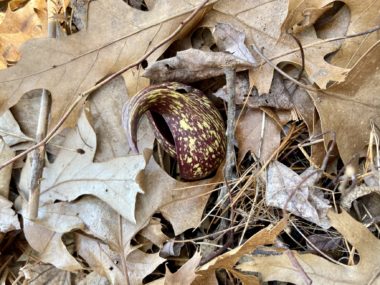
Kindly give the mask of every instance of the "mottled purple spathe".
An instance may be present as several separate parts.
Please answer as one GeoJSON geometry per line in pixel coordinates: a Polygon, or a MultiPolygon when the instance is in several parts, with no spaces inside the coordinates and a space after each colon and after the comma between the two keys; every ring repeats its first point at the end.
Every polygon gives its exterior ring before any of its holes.
{"type": "Polygon", "coordinates": [[[172,157],[176,158],[179,165],[180,175],[184,180],[198,180],[206,177],[216,170],[225,157],[226,145],[225,131],[223,121],[218,111],[208,98],[200,91],[189,86],[179,83],[172,82],[158,85],[154,85],[144,89],[136,95],[124,106],[123,113],[123,124],[126,131],[129,144],[132,150],[138,153],[137,144],[137,131],[138,123],[142,115],[147,112],[148,118],[153,127],[156,138],[163,147],[172,157]]]}

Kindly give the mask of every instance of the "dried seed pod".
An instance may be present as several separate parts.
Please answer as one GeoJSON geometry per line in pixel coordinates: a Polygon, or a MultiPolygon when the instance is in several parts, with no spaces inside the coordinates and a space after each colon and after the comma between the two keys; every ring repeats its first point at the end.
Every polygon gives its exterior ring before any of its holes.
{"type": "Polygon", "coordinates": [[[137,135],[138,122],[143,114],[147,113],[148,118],[152,126],[157,140],[172,157],[177,159],[181,177],[186,180],[195,180],[205,178],[218,168],[218,167],[224,159],[226,150],[225,131],[223,121],[218,111],[208,98],[200,91],[189,86],[179,83],[172,82],[158,85],[154,85],[144,89],[136,95],[124,106],[123,113],[123,124],[126,131],[129,144],[132,150],[138,152],[136,139],[137,135]]]}

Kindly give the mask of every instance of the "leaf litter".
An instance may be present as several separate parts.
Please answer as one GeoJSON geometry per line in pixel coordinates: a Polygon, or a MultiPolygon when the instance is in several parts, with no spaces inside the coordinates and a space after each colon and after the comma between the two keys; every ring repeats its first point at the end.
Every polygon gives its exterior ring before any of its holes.
{"type": "Polygon", "coordinates": [[[31,0],[24,3],[11,2],[0,25],[0,88],[0,147],[0,253],[0,279],[8,285],[23,281],[33,284],[257,284],[271,281],[288,282],[295,284],[377,284],[379,280],[379,208],[374,201],[378,201],[380,151],[378,135],[380,111],[377,100],[379,24],[377,1],[301,1],[295,0],[271,2],[259,1],[126,1],[104,0],[87,3],[54,3],[61,8],[53,18],[68,35],[57,39],[34,39],[19,48],[27,39],[44,37],[47,30],[46,3],[31,0]],[[180,180],[177,163],[154,138],[155,133],[143,119],[136,138],[141,154],[131,154],[121,122],[122,105],[138,92],[149,85],[167,81],[189,83],[205,93],[228,122],[233,121],[236,132],[228,137],[236,148],[226,153],[237,157],[230,182],[223,163],[211,177],[197,181],[180,180]],[[5,166],[8,161],[35,143],[41,88],[49,89],[52,101],[49,129],[62,122],[53,139],[48,140],[40,184],[38,218],[30,220],[28,203],[31,177],[36,173],[31,165],[32,155],[5,166]],[[134,66],[100,88],[98,83],[128,65],[134,66]],[[229,117],[226,105],[231,101],[236,103],[237,117],[229,117]],[[224,75],[233,67],[237,80],[231,83],[224,75]],[[274,64],[268,65],[262,54],[274,64]],[[154,52],[143,61],[149,51],[154,52]]]}

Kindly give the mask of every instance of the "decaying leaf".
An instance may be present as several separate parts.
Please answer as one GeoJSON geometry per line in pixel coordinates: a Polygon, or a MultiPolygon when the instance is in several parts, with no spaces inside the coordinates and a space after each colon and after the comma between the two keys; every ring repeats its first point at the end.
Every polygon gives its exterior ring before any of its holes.
{"type": "MultiPolygon", "coordinates": [[[[347,213],[343,211],[340,215],[330,210],[328,215],[330,219],[332,226],[338,230],[359,253],[360,257],[358,264],[349,266],[337,263],[333,263],[322,257],[312,254],[303,254],[293,251],[293,254],[304,271],[311,280],[313,284],[374,284],[379,284],[379,275],[380,261],[378,257],[380,250],[380,241],[365,227],[360,223],[355,220],[347,213]]],[[[300,275],[299,269],[294,267],[286,254],[271,256],[251,256],[250,261],[245,261],[236,267],[243,272],[260,272],[263,281],[266,282],[275,280],[297,284],[304,284],[300,275]]]]}
{"type": "Polygon", "coordinates": [[[322,131],[327,134],[325,137],[325,146],[331,141],[331,132],[335,132],[336,136],[336,141],[340,156],[345,164],[352,162],[356,162],[359,158],[361,151],[363,151],[368,143],[370,131],[370,123],[372,122],[380,127],[380,98],[377,94],[380,92],[380,88],[378,83],[380,79],[380,69],[378,68],[380,55],[380,42],[377,42],[365,56],[363,56],[359,63],[353,67],[347,78],[346,82],[336,85],[324,92],[310,92],[321,119],[322,127],[322,131]]]}
{"type": "Polygon", "coordinates": [[[67,271],[61,270],[51,265],[47,264],[42,264],[38,263],[34,264],[29,263],[21,269],[24,275],[26,280],[28,280],[31,284],[35,283],[36,284],[51,284],[64,285],[71,284],[71,273],[67,271]]]}
{"type": "Polygon", "coordinates": [[[275,161],[269,165],[267,176],[266,202],[268,205],[284,209],[292,213],[318,225],[324,228],[329,228],[330,226],[327,216],[327,212],[330,207],[328,203],[328,200],[323,198],[323,194],[320,190],[313,187],[318,180],[320,176],[319,172],[312,167],[309,168],[299,175],[283,164],[277,161],[275,161]]]}
{"type": "Polygon", "coordinates": [[[252,64],[233,55],[221,52],[209,52],[193,49],[189,49],[187,50],[178,52],[176,56],[171,58],[161,60],[156,62],[145,70],[143,76],[159,82],[170,81],[175,81],[189,83],[222,75],[224,74],[224,68],[230,66],[235,68],[238,70],[243,70],[253,66],[252,64]]]}
{"type": "MultiPolygon", "coordinates": [[[[93,160],[96,150],[96,136],[86,116],[84,111],[75,130],[70,130],[66,136],[65,142],[54,163],[47,163],[43,173],[43,179],[41,183],[41,192],[40,201],[41,205],[53,202],[57,200],[64,201],[71,201],[83,195],[93,195],[101,199],[107,203],[125,218],[131,221],[135,221],[135,201],[137,193],[142,193],[138,179],[139,172],[145,168],[145,160],[143,155],[137,155],[125,157],[121,157],[101,163],[94,163],[93,160]]],[[[30,182],[31,172],[31,168],[30,163],[26,163],[26,165],[23,169],[19,187],[26,193],[30,182]]]]}
{"type": "MultiPolygon", "coordinates": [[[[165,1],[156,1],[152,10],[146,12],[134,9],[122,1],[118,0],[91,1],[89,8],[87,29],[61,39],[41,39],[30,41],[21,49],[22,58],[15,66],[0,72],[0,113],[15,105],[24,93],[33,89],[42,88],[49,90],[52,95],[51,126],[55,124],[67,108],[80,93],[88,89],[106,76],[134,62],[144,54],[150,47],[154,46],[175,30],[183,19],[202,2],[197,0],[191,1],[179,1],[175,0],[165,1]],[[98,17],[104,13],[105,17],[98,17]]],[[[135,90],[135,85],[139,82],[140,70],[134,69],[125,74],[129,96],[133,94],[142,87],[135,90]]],[[[65,126],[74,126],[80,110],[79,106],[72,116],[65,122],[65,126]]],[[[154,52],[147,61],[155,60],[165,49],[169,43],[154,52]]],[[[200,12],[189,25],[199,21],[200,12]]],[[[209,4],[214,2],[209,0],[209,4]]]]}
{"type": "Polygon", "coordinates": [[[17,214],[16,214],[12,208],[13,203],[7,200],[7,199],[0,195],[0,233],[7,233],[7,232],[20,229],[20,225],[17,214]]]}
{"type": "Polygon", "coordinates": [[[126,257],[125,261],[122,261],[122,257],[118,254],[110,249],[107,245],[83,235],[77,234],[77,240],[78,252],[99,274],[107,276],[108,280],[113,284],[123,284],[127,283],[125,276],[125,272],[116,265],[118,264],[122,264],[127,267],[128,273],[129,284],[134,285],[141,285],[144,277],[149,274],[160,264],[165,260],[159,257],[159,253],[151,254],[146,254],[137,249],[129,251],[125,248],[126,257]]]}
{"type": "Polygon", "coordinates": [[[215,26],[213,33],[217,47],[221,51],[225,51],[230,53],[236,57],[240,59],[250,63],[253,65],[257,62],[256,61],[252,54],[245,44],[244,42],[246,37],[244,33],[236,29],[230,25],[225,23],[220,23],[215,26]]]}

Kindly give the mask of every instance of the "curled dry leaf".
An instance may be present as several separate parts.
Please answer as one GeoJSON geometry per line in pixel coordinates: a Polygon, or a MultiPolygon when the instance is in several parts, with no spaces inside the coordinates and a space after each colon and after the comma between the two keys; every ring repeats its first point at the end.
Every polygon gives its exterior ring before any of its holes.
{"type": "Polygon", "coordinates": [[[195,280],[196,276],[196,267],[198,266],[201,259],[201,255],[200,252],[196,252],[183,266],[174,273],[171,273],[168,267],[166,267],[166,272],[165,276],[164,285],[191,285],[194,280],[195,280]]]}
{"type": "Polygon", "coordinates": [[[225,155],[226,147],[224,124],[221,116],[216,108],[208,98],[200,91],[184,84],[172,82],[158,85],[154,85],[142,90],[125,105],[123,113],[123,124],[126,130],[129,144],[132,149],[138,152],[137,145],[137,130],[139,121],[141,116],[146,113],[154,129],[155,135],[158,141],[168,153],[178,161],[180,176],[186,180],[198,180],[207,177],[216,170],[224,159],[225,155]]]}
{"type": "MultiPolygon", "coordinates": [[[[287,224],[286,219],[283,219],[273,226],[268,226],[252,236],[240,246],[233,249],[213,259],[207,263],[201,266],[196,272],[200,276],[195,279],[195,284],[205,284],[201,282],[204,278],[208,278],[215,275],[215,270],[220,269],[232,270],[233,274],[234,267],[241,257],[254,251],[257,247],[262,245],[273,244],[278,236],[285,228],[287,224]]],[[[258,282],[259,282],[258,278],[254,278],[258,282]]]]}
{"type": "MultiPolygon", "coordinates": [[[[106,76],[138,60],[145,52],[171,34],[188,15],[192,11],[203,1],[199,0],[189,1],[181,0],[157,1],[151,11],[139,11],[129,6],[121,0],[101,0],[99,1],[92,1],[89,5],[87,29],[61,39],[36,39],[25,44],[21,50],[22,58],[15,66],[0,72],[0,114],[15,105],[23,94],[33,89],[42,88],[49,90],[52,95],[51,120],[50,125],[55,125],[64,112],[77,97],[81,93],[90,88],[106,76]]],[[[140,71],[134,68],[123,75],[126,80],[128,93],[131,97],[136,91],[136,83],[140,81],[140,71]]],[[[80,110],[79,105],[72,115],[65,122],[65,126],[75,126],[80,110]]],[[[158,49],[150,56],[148,61],[155,61],[170,43],[158,49]]],[[[201,12],[191,21],[190,26],[199,20],[201,12]]],[[[213,0],[207,4],[213,4],[213,0]]],[[[143,81],[144,87],[147,82],[143,81]]],[[[209,9],[205,7],[202,11],[209,9]]]]}
{"type": "Polygon", "coordinates": [[[323,193],[319,190],[313,187],[315,183],[319,180],[320,174],[315,168],[311,167],[306,170],[300,175],[299,175],[283,164],[277,161],[275,161],[268,166],[267,179],[266,202],[269,206],[277,207],[288,211],[295,215],[303,218],[324,228],[329,228],[330,224],[327,218],[327,212],[330,207],[328,200],[323,198],[323,193]]]}
{"type": "MultiPolygon", "coordinates": [[[[379,275],[380,261],[378,257],[380,252],[380,242],[368,229],[345,212],[338,214],[330,210],[328,214],[330,220],[333,227],[340,232],[343,236],[358,252],[360,256],[360,260],[358,264],[349,266],[331,262],[324,258],[313,254],[301,254],[295,251],[292,253],[306,274],[311,280],[313,284],[379,284],[379,275]]],[[[299,269],[294,267],[286,254],[271,256],[254,256],[237,266],[239,270],[250,273],[259,271],[263,282],[274,281],[274,280],[299,284],[301,279],[299,269]]]]}
{"type": "Polygon", "coordinates": [[[235,67],[238,71],[247,69],[253,66],[252,64],[233,55],[221,52],[209,52],[193,49],[177,52],[177,55],[174,57],[158,61],[146,69],[143,75],[144,76],[152,80],[160,82],[169,81],[175,81],[188,83],[224,75],[224,67],[229,67],[227,66],[235,67]]]}
{"type": "MultiPolygon", "coordinates": [[[[135,203],[137,193],[142,193],[139,183],[138,177],[140,172],[145,168],[145,159],[143,155],[137,155],[125,157],[121,157],[100,163],[94,163],[93,161],[96,150],[96,136],[86,116],[84,111],[78,122],[77,129],[68,131],[63,147],[53,163],[46,163],[41,184],[40,204],[42,205],[53,202],[57,200],[64,201],[71,201],[83,195],[93,195],[103,200],[129,221],[135,221],[135,203]]],[[[20,187],[26,194],[31,176],[31,168],[30,163],[26,163],[22,171],[20,182],[20,187]]]]}

